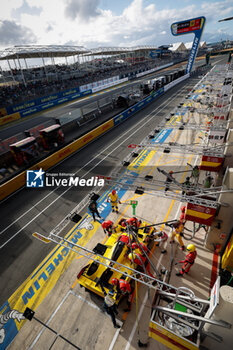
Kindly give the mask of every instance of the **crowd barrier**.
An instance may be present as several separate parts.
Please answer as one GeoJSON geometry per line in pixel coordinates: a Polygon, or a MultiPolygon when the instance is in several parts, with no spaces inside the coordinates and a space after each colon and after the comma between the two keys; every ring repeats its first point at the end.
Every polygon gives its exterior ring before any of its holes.
{"type": "Polygon", "coordinates": [[[60,92],[53,94],[40,98],[35,99],[22,103],[7,107],[6,108],[8,114],[9,114],[22,111],[29,108],[47,103],[58,99],[61,98],[71,95],[75,93],[79,93],[80,92],[79,87],[78,88],[74,88],[70,89],[60,92]]]}
{"type": "MultiPolygon", "coordinates": [[[[88,133],[80,138],[74,141],[70,144],[61,149],[45,159],[34,165],[31,169],[40,169],[47,170],[57,164],[61,161],[92,141],[102,134],[114,127],[118,125],[153,101],[165,91],[164,87],[160,88],[160,89],[128,109],[88,133]]],[[[26,181],[26,171],[22,173],[0,186],[0,200],[4,199],[25,185],[26,181]]],[[[173,86],[186,79],[189,77],[189,73],[187,75],[174,81],[173,82],[173,86]]]]}

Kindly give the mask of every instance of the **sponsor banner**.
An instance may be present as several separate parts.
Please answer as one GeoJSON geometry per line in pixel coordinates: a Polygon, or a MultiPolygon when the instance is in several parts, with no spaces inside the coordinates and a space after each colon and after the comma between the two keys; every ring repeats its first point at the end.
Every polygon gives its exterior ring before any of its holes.
{"type": "Polygon", "coordinates": [[[188,74],[186,74],[183,76],[175,80],[164,86],[164,90],[165,92],[174,86],[185,80],[190,77],[190,76],[189,72],[188,74]]]}
{"type": "Polygon", "coordinates": [[[41,105],[49,102],[54,101],[65,96],[71,95],[80,91],[79,88],[79,87],[75,88],[74,88],[66,90],[62,92],[59,92],[55,94],[53,94],[40,98],[23,103],[7,107],[7,113],[10,114],[16,112],[22,111],[26,109],[28,109],[32,107],[41,105]]]}
{"type": "Polygon", "coordinates": [[[20,119],[20,113],[12,113],[14,114],[7,115],[3,117],[0,118],[0,126],[4,125],[16,120],[20,119]]]}
{"type": "Polygon", "coordinates": [[[215,172],[219,172],[221,168],[222,164],[224,160],[224,157],[219,157],[209,156],[203,155],[202,158],[200,166],[200,170],[211,171],[215,172]]]}
{"type": "Polygon", "coordinates": [[[186,220],[192,221],[198,223],[208,226],[212,226],[211,225],[214,219],[216,211],[216,208],[205,207],[205,206],[188,203],[187,205],[186,216],[186,220]]]}
{"type": "Polygon", "coordinates": [[[165,65],[160,66],[146,71],[139,73],[136,74],[136,77],[140,77],[151,73],[155,72],[164,68],[166,68],[173,65],[174,63],[172,62],[170,63],[169,63],[165,65]]]}
{"type": "Polygon", "coordinates": [[[149,326],[149,337],[150,337],[163,344],[168,348],[174,350],[198,350],[199,348],[197,345],[188,340],[181,337],[180,337],[171,331],[161,325],[159,325],[153,321],[150,321],[149,326]]]}

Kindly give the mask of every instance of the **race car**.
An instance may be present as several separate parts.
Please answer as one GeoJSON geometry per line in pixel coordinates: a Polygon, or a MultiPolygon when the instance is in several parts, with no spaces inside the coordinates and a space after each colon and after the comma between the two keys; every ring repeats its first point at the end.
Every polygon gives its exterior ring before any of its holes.
{"type": "MultiPolygon", "coordinates": [[[[99,254],[94,261],[83,267],[77,276],[79,284],[86,289],[104,297],[100,284],[103,285],[107,292],[113,289],[111,282],[113,278],[121,279],[122,278],[130,283],[131,278],[122,273],[126,273],[131,276],[133,272],[126,267],[133,269],[133,264],[128,257],[130,251],[130,244],[134,239],[130,239],[125,226],[125,231],[119,232],[113,232],[107,240],[105,244],[98,243],[93,250],[95,253],[99,254]],[[114,263],[115,261],[125,266],[120,266],[114,263]],[[100,257],[101,256],[112,260],[110,261],[100,257]],[[112,267],[118,269],[118,271],[112,270],[112,267]],[[101,262],[109,266],[107,267],[101,264],[101,262]]],[[[140,226],[134,231],[136,235],[138,242],[144,246],[148,246],[153,241],[155,229],[152,227],[146,227],[149,225],[145,222],[140,222],[140,226]]]]}

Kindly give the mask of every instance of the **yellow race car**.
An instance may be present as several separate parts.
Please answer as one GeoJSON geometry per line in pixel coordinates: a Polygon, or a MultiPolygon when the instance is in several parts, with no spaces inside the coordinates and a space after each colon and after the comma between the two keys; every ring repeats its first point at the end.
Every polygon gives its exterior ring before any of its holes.
{"type": "MultiPolygon", "coordinates": [[[[128,233],[121,229],[119,233],[119,225],[117,230],[113,232],[107,240],[105,244],[98,243],[93,250],[96,254],[99,254],[94,261],[83,267],[77,276],[79,284],[89,290],[103,297],[105,297],[99,284],[103,285],[107,292],[111,289],[113,289],[111,282],[113,278],[121,279],[122,278],[130,283],[130,277],[122,275],[126,273],[131,276],[133,272],[126,267],[133,268],[133,264],[128,257],[128,253],[130,253],[130,242],[128,233]],[[115,261],[125,266],[120,266],[114,263],[115,261]],[[101,257],[102,256],[111,260],[111,262],[101,257]],[[118,269],[118,271],[112,270],[112,267],[118,269]],[[100,263],[104,263],[107,267],[100,263]]],[[[140,222],[140,226],[137,228],[136,233],[137,240],[147,246],[153,241],[155,229],[152,227],[146,227],[149,225],[145,222],[140,222]]]]}

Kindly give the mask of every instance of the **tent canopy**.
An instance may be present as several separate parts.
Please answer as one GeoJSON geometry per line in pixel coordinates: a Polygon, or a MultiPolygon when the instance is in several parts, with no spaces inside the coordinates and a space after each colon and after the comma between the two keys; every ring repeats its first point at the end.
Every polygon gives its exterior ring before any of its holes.
{"type": "Polygon", "coordinates": [[[0,60],[17,59],[41,58],[60,57],[65,57],[78,55],[83,54],[90,52],[91,51],[81,46],[75,46],[53,45],[46,45],[48,46],[40,45],[26,45],[22,46],[15,46],[11,48],[8,48],[0,52],[0,60]]]}

